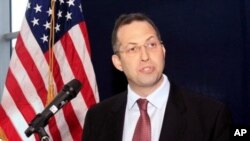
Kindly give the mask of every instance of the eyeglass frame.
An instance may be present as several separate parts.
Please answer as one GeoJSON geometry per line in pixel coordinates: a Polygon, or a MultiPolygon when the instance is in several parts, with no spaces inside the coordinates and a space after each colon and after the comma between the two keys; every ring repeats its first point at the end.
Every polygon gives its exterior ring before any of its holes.
{"type": "MultiPolygon", "coordinates": [[[[129,47],[123,47],[126,49],[122,50],[118,50],[113,53],[115,54],[122,53],[131,54],[127,52],[132,51],[130,50],[134,49],[138,50],[138,53],[140,51],[142,46],[146,48],[146,49],[151,47],[148,47],[147,42],[149,42],[150,39],[155,38],[153,36],[151,37],[145,41],[145,43],[141,45],[139,45],[136,43],[130,43],[125,46],[128,46],[130,44],[136,44],[134,46],[136,47],[127,48],[129,47]]],[[[162,41],[157,38],[156,46],[153,48],[156,48],[163,45],[163,41],[162,41]]]]}

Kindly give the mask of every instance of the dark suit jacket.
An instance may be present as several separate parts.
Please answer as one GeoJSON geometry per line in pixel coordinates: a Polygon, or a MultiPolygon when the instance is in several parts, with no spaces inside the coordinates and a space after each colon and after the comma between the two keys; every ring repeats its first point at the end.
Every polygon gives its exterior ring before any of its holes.
{"type": "MultiPolygon", "coordinates": [[[[179,88],[171,83],[169,99],[166,107],[165,114],[161,131],[160,137],[159,141],[229,141],[230,127],[231,120],[230,115],[223,104],[214,100],[208,98],[198,94],[179,88]]],[[[94,106],[87,111],[83,133],[83,141],[122,141],[123,126],[125,113],[125,109],[127,100],[127,92],[123,92],[94,106]]]]}

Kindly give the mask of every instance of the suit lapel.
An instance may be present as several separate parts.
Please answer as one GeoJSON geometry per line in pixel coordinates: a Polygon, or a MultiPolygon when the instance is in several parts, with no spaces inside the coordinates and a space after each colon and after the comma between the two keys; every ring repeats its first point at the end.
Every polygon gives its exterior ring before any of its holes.
{"type": "Polygon", "coordinates": [[[116,102],[112,108],[110,113],[106,113],[108,114],[106,121],[106,126],[105,130],[107,131],[104,131],[106,135],[105,139],[108,139],[110,141],[120,141],[122,140],[123,128],[125,113],[126,104],[127,98],[127,92],[125,92],[116,102]]]}
{"type": "Polygon", "coordinates": [[[168,101],[165,112],[162,128],[159,141],[166,141],[164,140],[173,141],[178,141],[182,140],[182,135],[185,130],[186,122],[185,114],[186,108],[184,104],[184,102],[182,98],[182,93],[178,91],[178,90],[175,85],[171,83],[170,88],[169,98],[168,101]]]}

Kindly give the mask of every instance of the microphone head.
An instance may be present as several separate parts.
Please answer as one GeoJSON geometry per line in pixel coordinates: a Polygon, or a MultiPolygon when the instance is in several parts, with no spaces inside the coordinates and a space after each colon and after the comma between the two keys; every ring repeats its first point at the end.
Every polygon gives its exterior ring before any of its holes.
{"type": "Polygon", "coordinates": [[[64,86],[65,90],[70,91],[70,93],[73,99],[77,94],[78,94],[82,87],[82,83],[78,80],[76,79],[74,79],[69,82],[64,86]]]}

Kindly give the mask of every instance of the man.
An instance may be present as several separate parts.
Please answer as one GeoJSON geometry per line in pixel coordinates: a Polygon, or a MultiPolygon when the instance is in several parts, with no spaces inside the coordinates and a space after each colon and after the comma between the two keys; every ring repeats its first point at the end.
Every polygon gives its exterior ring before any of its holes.
{"type": "Polygon", "coordinates": [[[138,13],[131,13],[133,14],[123,15],[117,19],[112,35],[112,42],[114,53],[112,57],[112,62],[117,69],[124,72],[128,81],[128,90],[96,105],[89,109],[86,116],[83,135],[83,141],[225,141],[229,140],[229,133],[230,117],[224,105],[218,102],[193,93],[193,92],[179,88],[168,80],[167,76],[163,72],[165,61],[166,50],[162,43],[159,31],[153,22],[145,15],[138,13]],[[145,105],[143,109],[141,105],[145,105]]]}

